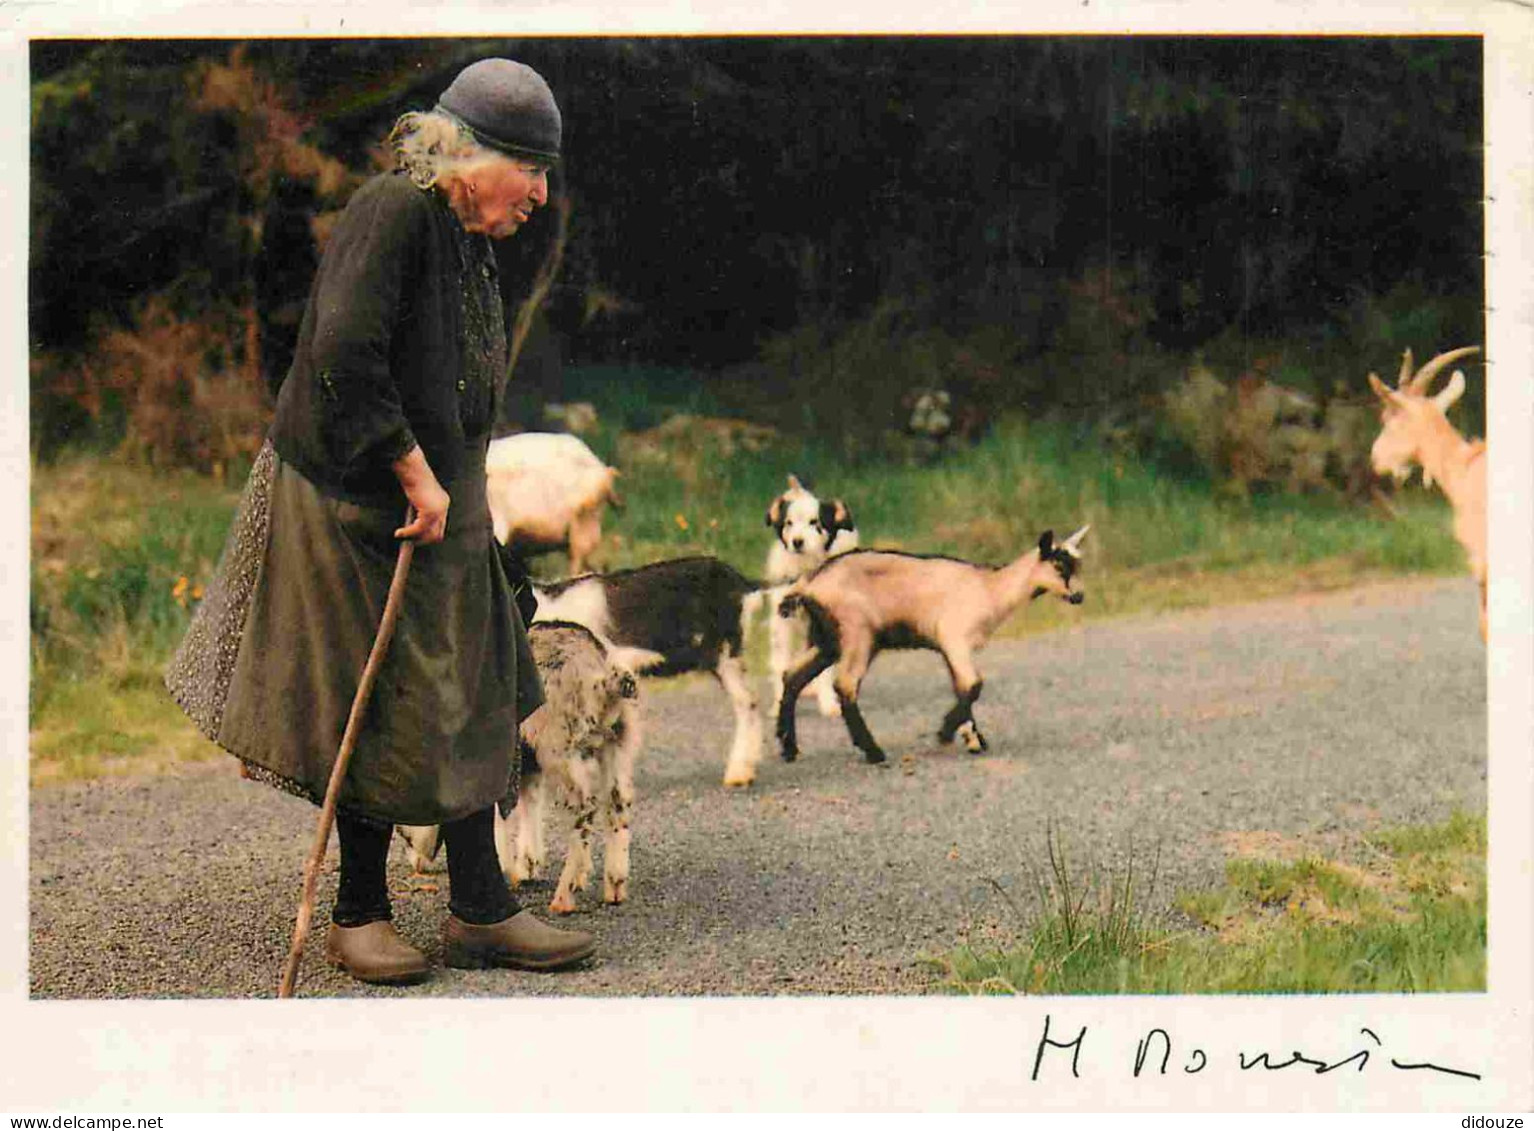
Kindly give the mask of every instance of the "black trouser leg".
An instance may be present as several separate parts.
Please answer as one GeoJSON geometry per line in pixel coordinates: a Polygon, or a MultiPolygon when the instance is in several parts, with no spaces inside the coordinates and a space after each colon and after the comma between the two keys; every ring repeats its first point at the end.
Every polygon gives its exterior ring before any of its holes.
{"type": "Polygon", "coordinates": [[[338,811],[336,825],[340,848],[340,872],[338,892],[332,914],[333,923],[342,927],[355,927],[392,918],[386,875],[387,854],[393,830],[391,825],[365,821],[338,811]]]}
{"type": "Polygon", "coordinates": [[[481,925],[497,924],[520,910],[499,865],[494,842],[494,805],[442,826],[450,884],[449,908],[452,914],[467,924],[481,925]]]}

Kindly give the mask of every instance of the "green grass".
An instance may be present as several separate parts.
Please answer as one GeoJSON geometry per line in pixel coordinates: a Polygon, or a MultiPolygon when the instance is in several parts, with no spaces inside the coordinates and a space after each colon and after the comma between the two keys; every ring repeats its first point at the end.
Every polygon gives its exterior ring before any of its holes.
{"type": "Polygon", "coordinates": [[[1152,924],[1137,901],[1142,886],[1129,862],[1103,880],[1099,873],[1077,874],[1052,829],[1046,837],[1048,872],[1034,880],[1035,909],[1026,927],[1026,944],[1013,950],[986,952],[965,948],[930,961],[949,991],[968,994],[1279,993],[1474,991],[1485,990],[1486,918],[1486,820],[1458,812],[1443,824],[1384,830],[1344,845],[1325,856],[1296,843],[1275,855],[1238,855],[1227,864],[1226,883],[1218,890],[1178,894],[1173,906],[1195,926],[1180,931],[1152,924]]]}
{"type": "MultiPolygon", "coordinates": [[[[621,485],[629,510],[607,520],[607,557],[614,568],[685,553],[714,553],[749,573],[759,570],[764,551],[761,516],[791,470],[851,504],[865,543],[1000,562],[1024,552],[1047,527],[1061,535],[1091,521],[1089,570],[1097,577],[1136,574],[1146,580],[1212,572],[1312,567],[1338,560],[1363,573],[1453,572],[1463,565],[1441,498],[1413,489],[1400,500],[1401,518],[1392,522],[1372,509],[1330,497],[1271,496],[1245,501],[1223,497],[1207,483],[1173,479],[1142,463],[1107,454],[1086,435],[1062,425],[1031,425],[1016,420],[1002,423],[982,442],[930,466],[853,464],[811,441],[782,437],[768,451],[722,457],[705,446],[649,468],[626,467],[621,485]]],[[[592,442],[603,458],[618,458],[618,441],[606,432],[592,442]]]]}
{"type": "Polygon", "coordinates": [[[33,509],[31,588],[31,748],[34,780],[87,776],[120,768],[145,768],[207,754],[210,750],[165,696],[160,676],[165,663],[185,629],[200,586],[211,576],[238,499],[238,489],[189,473],[165,473],[98,456],[75,454],[32,469],[33,509]]]}
{"type": "MultiPolygon", "coordinates": [[[[643,399],[621,393],[635,383],[606,372],[585,375],[593,390],[608,389],[593,448],[622,467],[625,508],[606,515],[600,565],[614,569],[687,554],[715,554],[751,577],[760,573],[767,545],[764,512],[791,470],[851,504],[865,544],[1003,563],[1030,548],[1046,527],[1061,536],[1090,521],[1084,577],[1088,601],[1077,609],[1037,602],[1000,631],[1006,636],[1092,619],[1332,588],[1403,574],[1452,574],[1464,568],[1441,500],[1416,488],[1402,497],[1398,519],[1333,498],[1276,496],[1241,501],[1222,496],[1206,482],[1179,480],[1138,462],[1109,454],[1087,434],[1062,426],[1003,422],[981,443],[930,465],[846,461],[829,446],[781,434],[762,450],[725,452],[713,443],[684,441],[644,460],[619,458],[630,449],[621,431],[654,427],[673,409],[708,414],[717,410],[680,375],[643,399]]],[[[186,627],[196,596],[211,577],[239,496],[239,479],[227,484],[187,473],[159,471],[112,456],[72,454],[33,468],[32,646],[31,718],[34,777],[80,776],[118,763],[176,761],[210,751],[158,690],[159,673],[186,627]]],[[[559,575],[565,561],[558,555],[534,563],[544,576],[559,575]]]]}

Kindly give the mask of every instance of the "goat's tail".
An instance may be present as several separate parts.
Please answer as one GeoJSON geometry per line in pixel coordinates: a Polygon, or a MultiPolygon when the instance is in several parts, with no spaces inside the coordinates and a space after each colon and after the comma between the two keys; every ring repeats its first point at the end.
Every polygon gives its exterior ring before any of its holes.
{"type": "Polygon", "coordinates": [[[621,473],[617,468],[608,468],[605,497],[607,502],[614,508],[618,510],[624,510],[626,505],[617,488],[616,482],[621,473]]]}
{"type": "Polygon", "coordinates": [[[741,597],[742,623],[755,619],[766,605],[769,597],[783,588],[782,583],[770,584],[764,581],[744,578],[747,588],[741,597]]]}

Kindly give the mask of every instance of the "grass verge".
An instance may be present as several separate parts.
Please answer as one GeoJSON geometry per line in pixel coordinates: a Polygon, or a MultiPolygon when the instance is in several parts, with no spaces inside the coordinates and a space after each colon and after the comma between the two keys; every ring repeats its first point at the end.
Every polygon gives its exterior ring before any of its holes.
{"type": "Polygon", "coordinates": [[[1150,924],[1138,900],[1148,880],[1137,875],[1132,857],[1114,873],[1081,872],[1071,864],[1053,828],[1046,835],[1048,870],[1033,879],[1036,907],[1021,947],[987,952],[964,948],[930,961],[949,991],[965,994],[1256,993],[1460,992],[1486,989],[1486,819],[1457,813],[1441,824],[1387,829],[1337,845],[1325,856],[1299,843],[1252,837],[1227,864],[1225,885],[1214,891],[1179,894],[1173,905],[1195,925],[1182,931],[1150,924]]]}
{"type": "MultiPolygon", "coordinates": [[[[1107,453],[1086,434],[1066,427],[1003,421],[983,442],[930,464],[849,464],[810,442],[779,436],[764,447],[720,450],[690,434],[678,445],[624,461],[621,412],[590,440],[600,455],[622,465],[625,509],[607,515],[600,564],[612,569],[690,554],[718,555],[751,577],[759,574],[768,544],[763,514],[791,471],[814,480],[822,492],[850,502],[865,545],[953,555],[996,564],[1024,553],[1047,527],[1062,536],[1086,522],[1086,605],[1070,610],[1039,601],[1001,628],[1004,637],[1095,619],[1330,589],[1393,576],[1460,572],[1463,564],[1440,499],[1419,490],[1402,499],[1394,522],[1367,508],[1319,495],[1234,500],[1205,483],[1182,481],[1107,453]]],[[[32,468],[31,717],[33,781],[182,761],[212,752],[159,690],[159,676],[214,568],[237,502],[240,482],[165,472],[114,457],[74,454],[32,468]]],[[[561,572],[562,557],[535,563],[545,577],[561,572]]]]}

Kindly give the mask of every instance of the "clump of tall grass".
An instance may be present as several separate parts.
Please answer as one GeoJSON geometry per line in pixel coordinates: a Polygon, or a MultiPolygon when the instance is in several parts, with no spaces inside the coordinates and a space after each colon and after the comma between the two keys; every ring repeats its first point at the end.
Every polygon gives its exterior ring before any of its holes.
{"type": "Polygon", "coordinates": [[[1046,882],[1035,881],[1038,908],[1030,918],[1016,908],[1026,941],[1016,948],[983,952],[965,947],[931,961],[950,991],[969,994],[1430,992],[1480,990],[1485,988],[1486,924],[1486,819],[1457,812],[1440,824],[1382,830],[1344,847],[1365,852],[1363,863],[1303,851],[1290,858],[1238,856],[1227,864],[1225,885],[1215,890],[1178,894],[1173,905],[1195,926],[1177,931],[1151,921],[1135,880],[1133,853],[1117,872],[1074,873],[1050,830],[1046,882]]]}
{"type": "MultiPolygon", "coordinates": [[[[1134,963],[1162,937],[1146,923],[1141,901],[1154,891],[1160,852],[1153,855],[1148,871],[1142,877],[1132,844],[1119,870],[1106,871],[1096,863],[1083,870],[1072,864],[1066,842],[1050,821],[1045,830],[1046,868],[1025,865],[1036,908],[1025,944],[1015,951],[980,954],[965,948],[946,960],[953,979],[968,992],[1026,994],[1050,992],[1128,992],[1134,963]]],[[[991,884],[1020,920],[1029,919],[1004,886],[993,879],[991,884]]]]}

